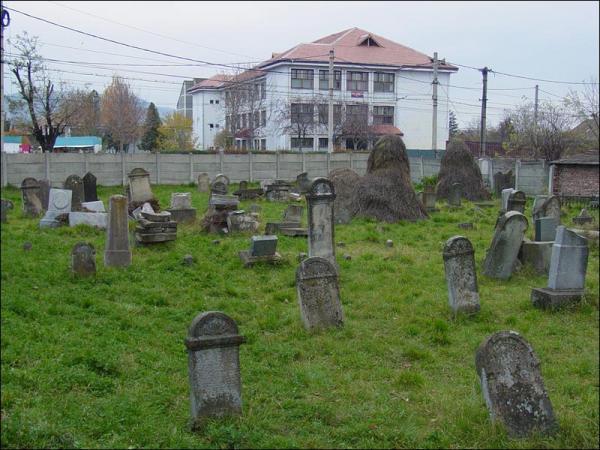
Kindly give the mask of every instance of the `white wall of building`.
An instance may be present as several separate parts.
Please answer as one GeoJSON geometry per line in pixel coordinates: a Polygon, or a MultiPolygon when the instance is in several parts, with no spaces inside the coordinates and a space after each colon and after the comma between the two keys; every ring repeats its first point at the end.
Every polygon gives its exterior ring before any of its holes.
{"type": "Polygon", "coordinates": [[[197,145],[199,149],[207,150],[214,146],[214,139],[217,133],[223,130],[225,126],[225,118],[223,106],[223,92],[215,89],[206,89],[193,93],[193,131],[195,136],[198,140],[197,145]]]}

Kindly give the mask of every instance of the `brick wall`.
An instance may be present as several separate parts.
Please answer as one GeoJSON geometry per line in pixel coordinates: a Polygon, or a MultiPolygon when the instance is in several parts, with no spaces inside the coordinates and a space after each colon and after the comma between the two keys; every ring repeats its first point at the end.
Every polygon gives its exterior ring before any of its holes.
{"type": "Polygon", "coordinates": [[[553,195],[590,197],[599,195],[599,166],[591,165],[555,165],[553,180],[553,195]]]}

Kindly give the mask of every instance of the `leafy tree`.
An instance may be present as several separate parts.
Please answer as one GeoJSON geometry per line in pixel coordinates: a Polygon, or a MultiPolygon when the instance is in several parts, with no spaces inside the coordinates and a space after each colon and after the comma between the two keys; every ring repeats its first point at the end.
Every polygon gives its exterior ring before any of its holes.
{"type": "Polygon", "coordinates": [[[195,149],[197,145],[197,139],[193,134],[192,119],[188,118],[184,115],[177,113],[173,113],[166,116],[163,123],[158,130],[159,134],[158,144],[160,151],[170,152],[179,151],[191,151],[195,149]]]}
{"type": "Polygon", "coordinates": [[[71,117],[68,125],[72,136],[98,136],[102,134],[100,127],[100,96],[96,90],[88,91],[78,89],[68,93],[63,102],[62,108],[71,109],[78,111],[77,115],[71,117]]]}
{"type": "Polygon", "coordinates": [[[234,138],[231,132],[224,128],[223,130],[216,134],[214,140],[214,144],[216,148],[223,149],[229,149],[233,147],[234,142],[234,138]]]}
{"type": "Polygon", "coordinates": [[[146,112],[146,117],[144,125],[144,133],[141,140],[140,149],[151,151],[158,149],[159,129],[162,124],[158,111],[154,103],[150,103],[146,112]]]}
{"type": "Polygon", "coordinates": [[[449,138],[455,137],[458,134],[459,130],[457,119],[455,114],[452,110],[449,113],[449,138]]]}

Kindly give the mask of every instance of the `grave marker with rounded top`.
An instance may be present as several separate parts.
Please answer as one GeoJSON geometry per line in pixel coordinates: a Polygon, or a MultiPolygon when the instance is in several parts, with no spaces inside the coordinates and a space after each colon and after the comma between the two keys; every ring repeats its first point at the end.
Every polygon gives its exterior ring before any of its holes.
{"type": "Polygon", "coordinates": [[[227,189],[230,183],[230,178],[225,175],[220,173],[216,175],[213,181],[213,183],[216,182],[222,182],[226,185],[227,189]]]}
{"type": "Polygon", "coordinates": [[[91,244],[80,242],[74,246],[71,254],[72,258],[72,271],[75,276],[82,277],[92,276],[96,274],[96,260],[95,262],[96,252],[91,244]]]}
{"type": "Polygon", "coordinates": [[[21,184],[22,202],[23,212],[26,216],[35,217],[39,216],[43,209],[41,201],[39,197],[40,186],[38,181],[34,178],[28,177],[23,180],[21,184]]]}
{"type": "Polygon", "coordinates": [[[339,295],[338,276],[336,266],[326,259],[319,257],[309,257],[301,261],[296,273],[296,281],[298,300],[304,327],[309,330],[326,328],[343,325],[343,313],[339,295]]]}
{"type": "Polygon", "coordinates": [[[198,192],[209,192],[210,190],[210,179],[208,173],[204,172],[198,175],[197,183],[198,185],[197,190],[198,188],[198,192]]]}
{"type": "Polygon", "coordinates": [[[308,179],[308,174],[307,172],[303,172],[296,176],[296,186],[298,190],[299,193],[303,194],[307,192],[309,190],[311,182],[309,178],[308,179]]]}
{"type": "Polygon", "coordinates": [[[91,172],[87,172],[83,178],[84,190],[84,194],[85,202],[91,202],[98,201],[97,192],[97,179],[91,172]]]}
{"type": "Polygon", "coordinates": [[[308,206],[308,251],[309,257],[323,257],[336,266],[334,240],[334,216],[333,203],[336,197],[333,185],[327,178],[316,178],[312,183],[309,190],[306,194],[308,206]]]}
{"type": "Polygon", "coordinates": [[[463,313],[470,314],[477,313],[480,309],[480,303],[478,291],[473,247],[471,243],[466,237],[460,236],[454,236],[446,241],[443,252],[445,272],[448,289],[449,304],[454,314],[463,313]]]}
{"type": "Polygon", "coordinates": [[[49,198],[48,209],[38,225],[42,228],[47,227],[57,227],[62,224],[57,220],[59,215],[70,213],[72,208],[71,203],[72,195],[73,191],[65,189],[50,189],[49,198]]]}
{"type": "Polygon", "coordinates": [[[558,196],[550,196],[540,195],[535,197],[532,210],[532,217],[535,224],[535,220],[544,217],[552,217],[556,219],[559,226],[560,224],[561,216],[561,205],[560,200],[558,196]]]}
{"type": "Polygon", "coordinates": [[[109,201],[109,213],[107,231],[106,246],[104,254],[104,264],[107,266],[114,266],[125,267],[130,265],[132,257],[129,244],[128,221],[128,205],[127,198],[121,195],[112,195],[109,201]]]}
{"type": "Polygon", "coordinates": [[[154,196],[151,189],[149,172],[142,168],[134,168],[128,175],[128,185],[129,189],[128,193],[129,199],[128,199],[130,203],[139,202],[145,202],[153,200],[154,196]]]}
{"type": "Polygon", "coordinates": [[[515,331],[501,331],[490,336],[481,344],[476,353],[475,362],[476,370],[480,380],[483,395],[492,421],[498,421],[504,424],[509,434],[514,437],[526,437],[535,433],[550,434],[558,428],[552,406],[544,385],[540,370],[540,362],[530,345],[515,331]]]}
{"type": "Polygon", "coordinates": [[[490,247],[487,251],[485,259],[483,263],[483,272],[485,275],[493,278],[506,279],[510,278],[517,262],[518,255],[528,224],[526,217],[522,214],[516,211],[509,211],[501,216],[498,221],[490,247]]]}
{"type": "Polygon", "coordinates": [[[226,416],[238,415],[242,413],[241,383],[239,356],[239,346],[245,342],[245,337],[240,335],[235,321],[221,312],[205,312],[196,316],[189,329],[185,343],[188,353],[188,368],[190,387],[191,417],[191,426],[194,430],[199,429],[206,418],[218,418],[226,416]]]}
{"type": "Polygon", "coordinates": [[[222,181],[218,180],[215,180],[211,185],[211,194],[226,195],[228,191],[228,187],[227,184],[222,181]]]}
{"type": "Polygon", "coordinates": [[[83,180],[77,175],[71,175],[67,177],[64,183],[64,189],[72,190],[71,206],[72,211],[80,211],[81,207],[81,203],[85,201],[85,198],[83,180]]]}
{"type": "Polygon", "coordinates": [[[519,190],[512,190],[508,197],[507,202],[507,211],[516,211],[522,214],[525,212],[526,196],[524,192],[519,190]]]}

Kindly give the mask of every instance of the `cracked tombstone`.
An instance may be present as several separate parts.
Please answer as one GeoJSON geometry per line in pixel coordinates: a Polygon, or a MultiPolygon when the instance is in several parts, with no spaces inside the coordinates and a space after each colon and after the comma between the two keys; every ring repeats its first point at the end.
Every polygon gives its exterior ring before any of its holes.
{"type": "Polygon", "coordinates": [[[301,262],[296,272],[296,282],[298,299],[303,323],[306,330],[320,329],[343,325],[343,313],[339,295],[338,276],[336,266],[323,257],[308,257],[301,262]]]}
{"type": "Polygon", "coordinates": [[[308,206],[308,253],[309,257],[323,257],[336,266],[334,240],[334,215],[333,204],[336,196],[335,195],[333,184],[326,178],[316,178],[312,183],[309,190],[306,195],[308,206]]]}
{"type": "Polygon", "coordinates": [[[455,315],[459,313],[474,314],[480,310],[480,302],[477,284],[476,271],[474,257],[474,250],[472,244],[466,237],[460,236],[454,236],[447,241],[444,247],[443,255],[450,307],[455,315]]]}
{"type": "Polygon", "coordinates": [[[191,418],[190,423],[192,430],[199,430],[202,426],[206,419],[238,415],[242,414],[241,382],[239,356],[239,346],[246,341],[244,336],[239,335],[238,327],[234,320],[221,312],[204,312],[195,317],[189,329],[185,344],[188,354],[188,371],[190,386],[191,418]]]}
{"type": "Polygon", "coordinates": [[[487,251],[483,265],[483,272],[487,277],[502,279],[509,279],[517,263],[518,254],[526,231],[528,227],[528,223],[526,217],[522,214],[516,211],[510,211],[505,213],[499,218],[490,247],[487,251]]]}
{"type": "Polygon", "coordinates": [[[84,277],[96,275],[96,260],[95,262],[96,253],[95,249],[91,244],[80,242],[73,247],[71,255],[72,259],[72,273],[77,277],[84,277]]]}
{"type": "Polygon", "coordinates": [[[22,201],[23,213],[27,216],[32,217],[36,217],[40,215],[43,209],[41,201],[39,197],[40,186],[38,181],[34,178],[28,177],[23,180],[21,184],[22,201]]]}
{"type": "Polygon", "coordinates": [[[81,211],[81,203],[85,201],[85,198],[83,180],[77,175],[71,175],[67,177],[64,183],[64,188],[72,191],[71,205],[72,211],[81,211]]]}
{"type": "Polygon", "coordinates": [[[198,175],[197,182],[198,186],[197,188],[198,192],[209,192],[210,188],[210,179],[208,173],[204,172],[198,175]]]}
{"type": "Polygon", "coordinates": [[[107,231],[106,246],[104,254],[104,262],[105,266],[112,266],[125,267],[131,264],[132,255],[129,244],[128,221],[128,202],[126,197],[121,195],[112,195],[109,201],[109,213],[107,231]]]}
{"type": "Polygon", "coordinates": [[[91,172],[87,172],[83,177],[84,193],[85,202],[91,202],[98,201],[97,192],[97,179],[91,172]]]}
{"type": "Polygon", "coordinates": [[[558,428],[553,409],[542,379],[539,360],[532,348],[523,337],[513,331],[500,331],[487,338],[477,350],[475,360],[476,370],[480,380],[482,391],[492,422],[498,421],[504,424],[511,437],[527,437],[534,433],[551,434],[558,428]]]}

